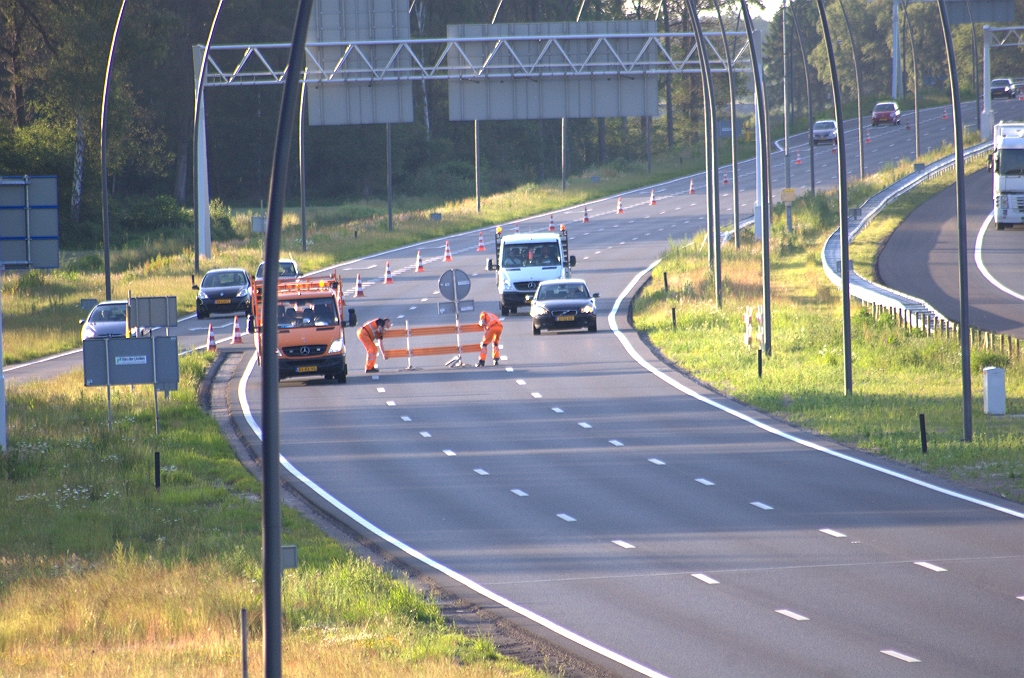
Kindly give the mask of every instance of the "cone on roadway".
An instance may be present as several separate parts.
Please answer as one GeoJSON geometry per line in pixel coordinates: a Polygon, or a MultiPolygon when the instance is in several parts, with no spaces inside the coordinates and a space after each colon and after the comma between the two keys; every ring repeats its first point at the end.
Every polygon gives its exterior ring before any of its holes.
{"type": "Polygon", "coordinates": [[[948,118],[948,109],[944,108],[943,111],[942,118],[943,120],[947,120],[948,118]]]}
{"type": "Polygon", "coordinates": [[[238,316],[234,316],[233,322],[231,345],[243,344],[241,336],[239,323],[238,316]]]}
{"type": "Polygon", "coordinates": [[[584,209],[583,223],[589,223],[589,217],[587,207],[585,204],[584,209]]]}
{"type": "Polygon", "coordinates": [[[216,351],[216,343],[212,324],[213,323],[209,324],[206,351],[216,351]]]}
{"type": "Polygon", "coordinates": [[[415,265],[415,272],[419,273],[420,272],[424,272],[425,270],[422,260],[420,250],[417,250],[416,260],[415,265]]]}
{"type": "Polygon", "coordinates": [[[624,212],[621,195],[617,200],[617,206],[616,210],[617,214],[623,214],[624,212]]]}
{"type": "Polygon", "coordinates": [[[552,214],[550,215],[549,216],[549,220],[548,231],[551,232],[555,231],[555,227],[553,219],[553,214],[552,214]]]}
{"type": "Polygon", "coordinates": [[[729,183],[728,175],[724,170],[722,176],[722,181],[724,185],[728,185],[729,183]]]}
{"type": "Polygon", "coordinates": [[[361,274],[357,273],[356,278],[355,297],[359,298],[360,297],[365,297],[363,287],[361,280],[361,274]]]}
{"type": "Polygon", "coordinates": [[[691,179],[688,193],[692,195],[696,193],[694,185],[694,181],[695,180],[691,179]]]}
{"type": "Polygon", "coordinates": [[[652,189],[649,201],[649,205],[653,206],[657,204],[656,202],[655,193],[654,189],[652,189]]]}
{"type": "Polygon", "coordinates": [[[834,142],[832,146],[832,153],[837,153],[837,151],[838,147],[837,142],[834,142]]]}
{"type": "Polygon", "coordinates": [[[449,241],[446,240],[445,244],[443,262],[453,262],[452,254],[450,248],[449,241]]]}
{"type": "Polygon", "coordinates": [[[865,143],[871,143],[870,131],[869,128],[865,128],[865,143]]]}
{"type": "Polygon", "coordinates": [[[514,227],[514,234],[519,234],[519,226],[518,222],[515,222],[514,227]]]}
{"type": "Polygon", "coordinates": [[[798,165],[802,164],[801,154],[800,151],[797,151],[797,155],[796,157],[795,164],[798,165]]]}
{"type": "Polygon", "coordinates": [[[477,251],[480,252],[486,251],[484,240],[483,233],[484,232],[480,231],[478,241],[477,251]]]}
{"type": "Polygon", "coordinates": [[[390,262],[386,260],[385,270],[385,274],[383,284],[394,284],[392,272],[390,266],[390,262]]]}

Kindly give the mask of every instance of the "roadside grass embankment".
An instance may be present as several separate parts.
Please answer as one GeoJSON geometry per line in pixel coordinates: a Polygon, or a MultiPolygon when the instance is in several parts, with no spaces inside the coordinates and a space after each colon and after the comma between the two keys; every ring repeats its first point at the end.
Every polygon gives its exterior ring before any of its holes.
{"type": "MultiPolygon", "coordinates": [[[[700,171],[703,166],[702,149],[679,147],[654,157],[650,174],[645,163],[617,162],[572,176],[564,193],[559,179],[482,197],[481,212],[477,214],[475,198],[447,202],[421,197],[395,196],[393,230],[387,231],[387,201],[370,200],[338,205],[314,205],[307,208],[307,252],[301,252],[301,229],[297,207],[286,210],[283,222],[282,257],[296,259],[305,272],[420,241],[493,225],[558,209],[700,171]],[[442,221],[430,220],[430,213],[441,213],[442,221]],[[598,183],[591,182],[590,176],[602,177],[598,183]]],[[[74,252],[65,254],[60,270],[3,273],[4,365],[21,362],[80,347],[81,298],[106,299],[102,252],[74,252]]],[[[175,237],[164,236],[140,240],[111,252],[112,299],[126,299],[129,289],[134,296],[177,296],[179,314],[194,310],[192,230],[175,237]]],[[[252,273],[263,256],[263,239],[251,233],[251,218],[259,209],[235,209],[229,218],[237,239],[213,243],[213,255],[199,263],[202,272],[215,268],[241,266],[252,273]]],[[[742,158],[752,155],[752,144],[740,144],[742,158]]],[[[728,145],[723,145],[724,157],[728,157],[728,145]]]]}
{"type": "MultiPolygon", "coordinates": [[[[982,413],[981,368],[990,365],[1006,367],[1007,412],[1024,415],[1024,360],[974,347],[972,353],[974,443],[963,443],[959,341],[944,338],[901,327],[888,314],[875,321],[870,310],[854,303],[852,310],[853,396],[843,395],[842,313],[839,292],[823,273],[819,256],[825,240],[837,225],[837,195],[820,193],[802,196],[793,206],[794,232],[786,233],[783,213],[777,209],[773,219],[772,264],[773,355],[766,359],[763,379],[757,376],[756,351],[743,345],[743,311],[761,304],[761,247],[747,235],[738,251],[731,242],[723,247],[723,308],[716,308],[705,240],[673,244],[653,273],[653,280],[634,301],[634,325],[669,358],[700,380],[729,395],[790,422],[867,451],[894,459],[1018,502],[1024,502],[1024,418],[987,416],[982,413]],[[928,430],[928,454],[921,453],[918,413],[925,413],[928,430]],[[670,309],[676,308],[678,329],[673,331],[670,309]],[[669,292],[664,291],[662,272],[668,272],[669,292]]],[[[950,172],[935,179],[887,208],[875,223],[890,224],[955,179],[950,172]]],[[[850,186],[850,204],[855,206],[911,168],[898,166],[850,186]]],[[[871,246],[858,244],[858,265],[871,266],[878,240],[871,246]]]]}
{"type": "MultiPolygon", "coordinates": [[[[48,381],[8,387],[9,453],[0,455],[0,625],[0,676],[86,675],[91,676],[232,676],[240,673],[240,609],[250,610],[250,671],[262,675],[260,484],[237,460],[215,422],[199,406],[196,389],[212,357],[201,351],[182,358],[180,390],[160,402],[161,434],[154,433],[153,394],[148,388],[114,387],[114,427],[109,433],[104,388],[84,388],[80,371],[48,381]],[[154,452],[161,451],[162,489],[154,490],[154,452]]],[[[300,568],[286,571],[283,582],[284,667],[288,676],[480,677],[541,675],[500,656],[489,639],[465,637],[445,621],[438,607],[410,586],[330,539],[291,509],[283,508],[283,543],[298,545],[300,568]]]]}

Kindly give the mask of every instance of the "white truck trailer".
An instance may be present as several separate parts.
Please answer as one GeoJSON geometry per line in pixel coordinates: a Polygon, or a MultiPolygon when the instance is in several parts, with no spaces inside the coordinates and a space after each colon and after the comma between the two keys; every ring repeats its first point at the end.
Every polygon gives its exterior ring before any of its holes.
{"type": "Polygon", "coordinates": [[[995,125],[993,133],[993,151],[990,161],[990,169],[993,173],[993,210],[994,220],[997,230],[1024,223],[1024,122],[1000,122],[995,125]]]}

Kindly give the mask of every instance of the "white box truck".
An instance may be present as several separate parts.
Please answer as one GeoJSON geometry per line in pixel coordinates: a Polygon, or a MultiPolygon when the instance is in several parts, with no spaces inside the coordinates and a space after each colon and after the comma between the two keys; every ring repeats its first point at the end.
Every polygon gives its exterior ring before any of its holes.
{"type": "Polygon", "coordinates": [[[571,277],[571,269],[576,263],[575,257],[568,254],[568,235],[563,223],[556,231],[503,235],[503,229],[499,225],[495,230],[495,259],[487,259],[487,270],[496,272],[496,282],[502,316],[517,312],[519,307],[529,305],[539,283],[545,280],[571,277]]]}
{"type": "Polygon", "coordinates": [[[993,133],[993,152],[990,158],[990,169],[993,173],[993,214],[997,230],[1002,230],[1008,226],[1024,223],[1024,123],[1018,122],[1009,123],[1001,122],[995,125],[993,133]]]}

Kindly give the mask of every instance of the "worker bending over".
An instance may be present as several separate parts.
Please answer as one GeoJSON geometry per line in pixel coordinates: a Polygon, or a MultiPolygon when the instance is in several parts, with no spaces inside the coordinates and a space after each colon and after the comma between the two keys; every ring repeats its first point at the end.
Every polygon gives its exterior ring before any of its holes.
{"type": "Polygon", "coordinates": [[[500,359],[499,342],[503,328],[503,324],[498,316],[487,312],[481,312],[479,319],[479,325],[484,328],[483,337],[480,346],[479,360],[476,366],[481,367],[486,364],[487,345],[492,343],[492,357],[495,365],[499,364],[500,359]]]}
{"type": "Polygon", "coordinates": [[[365,373],[374,373],[379,371],[376,365],[376,361],[379,342],[380,353],[383,354],[384,350],[383,343],[384,333],[393,326],[389,318],[377,318],[366,323],[361,327],[357,335],[359,339],[365,347],[367,354],[365,365],[365,373]]]}

